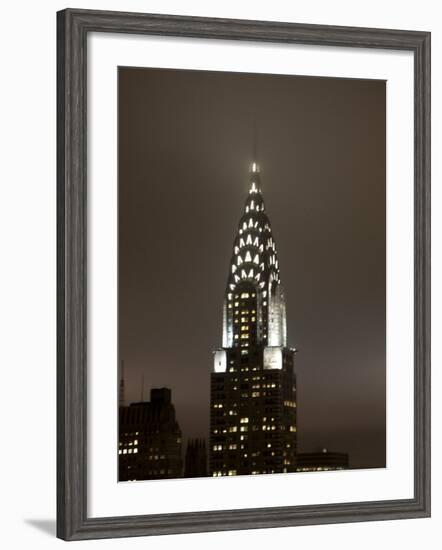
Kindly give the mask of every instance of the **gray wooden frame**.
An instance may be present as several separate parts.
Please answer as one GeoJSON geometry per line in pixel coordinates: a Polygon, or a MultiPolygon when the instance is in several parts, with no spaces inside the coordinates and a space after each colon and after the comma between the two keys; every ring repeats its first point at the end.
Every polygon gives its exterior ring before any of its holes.
{"type": "Polygon", "coordinates": [[[71,540],[227,530],[424,517],[430,516],[430,32],[341,27],[258,21],[217,19],[68,9],[57,13],[57,196],[57,327],[57,536],[66,540],[71,540]],[[87,187],[86,158],[87,35],[92,32],[130,33],[202,38],[407,50],[414,53],[415,184],[414,210],[415,344],[414,371],[415,391],[414,418],[414,497],[410,499],[338,504],[278,507],[184,513],[92,518],[87,518],[87,425],[86,421],[87,387],[87,228],[86,219],[87,187]]]}

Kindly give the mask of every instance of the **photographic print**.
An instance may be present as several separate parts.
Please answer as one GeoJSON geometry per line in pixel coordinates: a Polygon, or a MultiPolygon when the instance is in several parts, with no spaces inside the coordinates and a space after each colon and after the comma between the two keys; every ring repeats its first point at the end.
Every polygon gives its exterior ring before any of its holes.
{"type": "Polygon", "coordinates": [[[118,68],[118,381],[118,469],[120,482],[162,479],[315,472],[323,476],[329,470],[386,468],[386,81],[373,80],[129,67],[118,68]]]}

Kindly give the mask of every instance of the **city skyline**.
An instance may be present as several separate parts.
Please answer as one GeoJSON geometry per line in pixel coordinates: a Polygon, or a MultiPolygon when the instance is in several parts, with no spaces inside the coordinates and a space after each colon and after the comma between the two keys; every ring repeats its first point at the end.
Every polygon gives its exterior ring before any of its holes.
{"type": "Polygon", "coordinates": [[[170,386],[175,396],[176,413],[185,438],[208,437],[209,394],[212,353],[221,339],[222,296],[233,234],[247,190],[247,169],[253,155],[253,125],[256,129],[259,162],[265,175],[264,192],[278,244],[287,297],[289,341],[299,347],[296,370],[299,388],[299,451],[311,451],[321,448],[349,452],[354,467],[378,467],[385,464],[385,83],[377,81],[344,81],[337,79],[159,70],[120,69],[120,287],[120,359],[125,359],[125,391],[127,402],[139,400],[141,379],[144,371],[146,393],[153,387],[170,386]],[[301,100],[302,109],[296,110],[291,93],[301,100]],[[335,140],[331,128],[339,128],[340,140],[335,140]],[[307,111],[311,125],[300,124],[307,111]],[[193,129],[193,144],[187,139],[189,127],[193,129]],[[311,153],[314,142],[318,158],[311,153]]]}

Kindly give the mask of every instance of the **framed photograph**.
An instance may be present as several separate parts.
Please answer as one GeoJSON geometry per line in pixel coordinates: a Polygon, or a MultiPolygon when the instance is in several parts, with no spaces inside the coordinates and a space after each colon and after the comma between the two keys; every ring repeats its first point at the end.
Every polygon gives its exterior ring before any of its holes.
{"type": "Polygon", "coordinates": [[[430,32],[421,32],[67,9],[58,13],[58,168],[58,395],[57,528],[60,539],[71,540],[426,517],[430,511],[430,32]]]}

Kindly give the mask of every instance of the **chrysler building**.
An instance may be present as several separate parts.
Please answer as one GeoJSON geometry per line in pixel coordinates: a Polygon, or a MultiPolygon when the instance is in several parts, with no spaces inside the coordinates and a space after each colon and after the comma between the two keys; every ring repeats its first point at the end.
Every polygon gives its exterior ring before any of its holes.
{"type": "Polygon", "coordinates": [[[214,362],[211,382],[209,470],[212,476],[263,474],[295,471],[296,439],[296,384],[294,370],[295,349],[287,346],[286,308],[277,251],[261,190],[259,166],[254,161],[250,171],[249,191],[234,241],[223,306],[223,319],[222,346],[214,352],[214,362]]]}

